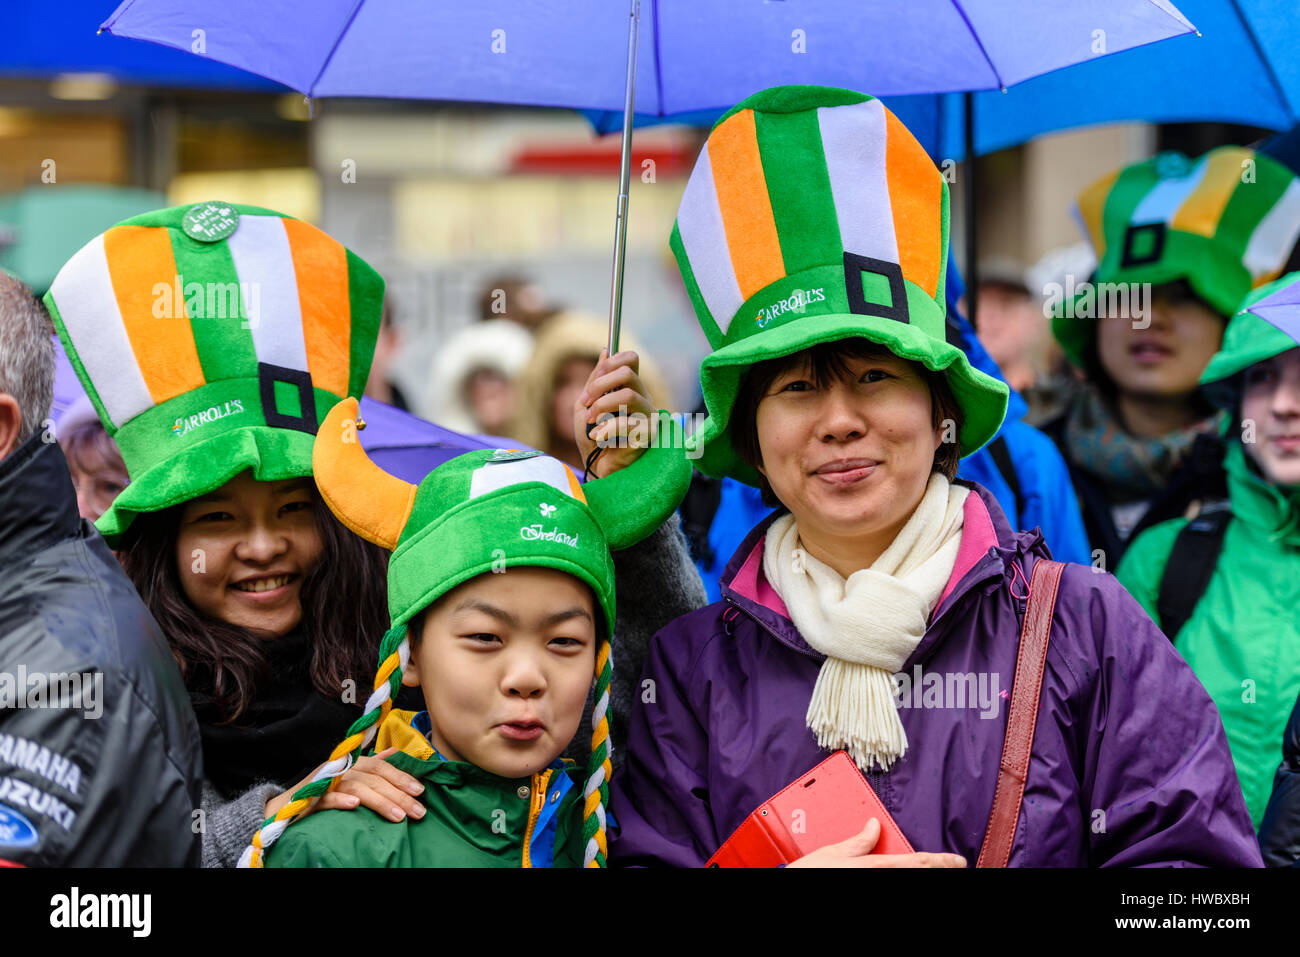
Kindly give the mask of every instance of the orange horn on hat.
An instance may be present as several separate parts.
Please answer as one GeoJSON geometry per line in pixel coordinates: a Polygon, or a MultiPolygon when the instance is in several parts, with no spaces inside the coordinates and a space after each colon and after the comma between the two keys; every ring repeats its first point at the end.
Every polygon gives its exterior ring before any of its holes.
{"type": "Polygon", "coordinates": [[[360,536],[391,551],[395,548],[412,511],[417,487],[387,473],[370,460],[358,438],[358,400],[349,396],[336,404],[319,427],[313,449],[313,471],[317,486],[327,505],[343,524],[360,536]]]}

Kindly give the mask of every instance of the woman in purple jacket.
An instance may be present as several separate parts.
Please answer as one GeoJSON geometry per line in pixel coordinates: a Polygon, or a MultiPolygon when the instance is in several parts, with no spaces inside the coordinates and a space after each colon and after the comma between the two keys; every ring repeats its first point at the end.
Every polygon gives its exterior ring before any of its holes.
{"type": "MultiPolygon", "coordinates": [[[[621,829],[611,852],[614,863],[701,866],[756,807],[838,749],[849,753],[919,855],[888,859],[868,854],[878,829],[811,853],[800,864],[945,864],[953,854],[975,863],[994,799],[1027,592],[1036,561],[1050,557],[1038,531],[1013,533],[991,493],[953,479],[958,459],[988,442],[1006,412],[1006,386],[976,371],[944,337],[944,277],[949,230],[946,182],[910,134],[876,99],[844,90],[788,86],[756,94],[725,115],[714,128],[686,188],[671,243],[713,353],[701,365],[701,382],[709,417],[692,440],[701,470],[758,485],[780,510],[750,533],[721,579],[722,601],[677,619],[651,643],[621,779],[615,779],[611,813],[621,829]]],[[[1260,858],[1215,707],[1162,634],[1110,574],[1070,564],[1059,584],[1023,801],[1008,860],[1012,866],[1172,865],[1259,866],[1260,858]]]]}

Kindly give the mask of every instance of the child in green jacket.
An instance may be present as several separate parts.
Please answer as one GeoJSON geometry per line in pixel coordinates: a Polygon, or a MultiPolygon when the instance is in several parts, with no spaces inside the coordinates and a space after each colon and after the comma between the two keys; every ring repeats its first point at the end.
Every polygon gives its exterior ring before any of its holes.
{"type": "MultiPolygon", "coordinates": [[[[632,545],[663,523],[679,501],[689,473],[679,442],[661,440],[634,465],[581,486],[563,463],[533,451],[483,450],[464,454],[435,469],[416,487],[385,474],[367,458],[357,439],[357,402],[348,398],[335,407],[317,432],[312,468],[323,498],[339,519],[360,535],[393,551],[388,573],[391,628],[383,638],[375,685],[364,712],[312,781],[258,831],[240,863],[245,866],[483,866],[490,867],[605,866],[607,835],[606,807],[612,750],[607,712],[612,671],[610,626],[614,619],[614,575],[610,549],[632,545]],[[395,766],[421,781],[423,815],[393,822],[366,808],[305,814],[372,743],[395,766]],[[577,730],[594,680],[591,756],[585,770],[559,758],[577,730]],[[421,687],[427,710],[417,713],[391,708],[400,684],[421,687]]],[[[671,419],[661,413],[661,425],[674,430],[671,419]]]]}

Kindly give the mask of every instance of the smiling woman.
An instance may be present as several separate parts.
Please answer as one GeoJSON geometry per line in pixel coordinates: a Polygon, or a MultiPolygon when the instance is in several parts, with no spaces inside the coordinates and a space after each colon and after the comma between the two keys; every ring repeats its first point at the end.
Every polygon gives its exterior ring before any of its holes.
{"type": "MultiPolygon", "coordinates": [[[[121,450],[131,481],[96,521],[168,638],[200,723],[205,775],[201,824],[205,865],[233,865],[257,824],[287,800],[285,789],[313,769],[338,728],[357,717],[379,639],[387,625],[384,600],[384,554],[342,527],[319,502],[312,477],[311,447],[319,420],[343,395],[359,395],[366,381],[380,320],[384,283],[375,270],[314,226],[268,210],[218,201],[144,213],[92,239],[61,269],[46,298],[56,329],[108,435],[121,450]],[[236,293],[236,307],[211,316],[185,298],[158,309],[156,289],[183,282],[187,287],[236,293]]],[[[360,802],[397,818],[414,810],[410,777],[372,756],[357,763],[326,806],[355,807],[360,802]]]]}
{"type": "Polygon", "coordinates": [[[1015,533],[989,490],[952,477],[958,456],[975,452],[995,435],[1007,409],[1007,386],[975,370],[946,334],[944,295],[948,223],[947,183],[911,136],[880,102],[857,92],[817,87],[785,87],[757,93],[724,115],[712,131],[685,191],[671,243],[711,351],[699,370],[708,417],[691,439],[701,471],[762,487],[783,508],[751,531],[720,579],[722,601],[674,622],[652,642],[641,684],[656,691],[635,711],[622,777],[615,780],[610,809],[622,827],[610,851],[613,862],[702,866],[757,811],[837,750],[848,754],[916,853],[872,854],[882,829],[846,806],[825,844],[788,863],[795,866],[1080,866],[1154,864],[1258,864],[1258,852],[1241,797],[1224,777],[1231,759],[1212,703],[1167,641],[1114,579],[1080,566],[1053,567],[1039,530],[1015,533]],[[903,695],[903,676],[934,690],[976,679],[1008,687],[1014,674],[1015,695],[1038,693],[1022,801],[1002,814],[1004,747],[1025,752],[1002,708],[980,708],[973,694],[903,695]],[[1038,689],[1020,669],[1021,621],[1045,600],[1050,631],[1038,689]]]}
{"type": "Polygon", "coordinates": [[[192,606],[203,615],[276,638],[283,636],[303,619],[301,591],[304,578],[315,566],[322,546],[315,519],[315,490],[310,479],[294,479],[277,483],[258,482],[246,471],[214,492],[197,497],[182,505],[176,540],[176,558],[184,594],[192,606]]]}
{"type": "MultiPolygon", "coordinates": [[[[739,458],[757,471],[765,503],[775,507],[791,501],[822,503],[808,518],[815,524],[826,514],[826,539],[859,538],[878,531],[876,554],[884,550],[919,500],[931,472],[953,479],[960,456],[955,439],[965,419],[944,377],[864,339],[852,338],[757,363],[741,379],[732,416],[733,439],[739,458]],[[874,443],[868,454],[845,457],[816,444],[799,446],[810,433],[796,423],[820,419],[827,403],[833,406],[828,428],[871,431],[874,443]],[[860,406],[879,427],[854,418],[860,406]],[[879,499],[880,506],[864,507],[863,494],[879,499]],[[768,437],[765,445],[759,439],[760,430],[768,437]],[[872,400],[863,406],[854,397],[872,400]]],[[[854,566],[864,557],[855,553],[854,566]]]]}
{"type": "MultiPolygon", "coordinates": [[[[343,699],[346,680],[363,683],[372,670],[373,638],[387,625],[382,596],[386,554],[345,530],[322,504],[311,481],[257,482],[246,471],[217,490],[173,508],[140,516],[123,539],[123,565],[171,640],[178,662],[202,713],[217,726],[237,723],[254,703],[259,686],[281,644],[305,650],[311,686],[340,706],[337,719],[348,720],[343,699]]],[[[253,784],[242,774],[229,781],[219,765],[208,773],[227,787],[253,784]]],[[[305,749],[295,779],[315,764],[305,749]]],[[[318,732],[323,740],[333,737],[334,725],[318,732]]]]}

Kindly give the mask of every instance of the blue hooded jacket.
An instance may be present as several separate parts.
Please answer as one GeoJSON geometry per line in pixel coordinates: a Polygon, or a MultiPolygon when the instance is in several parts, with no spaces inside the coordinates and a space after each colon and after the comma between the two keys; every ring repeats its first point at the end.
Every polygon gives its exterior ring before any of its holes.
{"type": "MultiPolygon", "coordinates": [[[[985,486],[997,499],[1013,529],[1028,530],[1039,527],[1055,560],[1091,564],[1092,554],[1068,468],[1055,443],[1045,434],[1022,420],[1029,408],[1021,395],[1012,388],[1005,420],[991,444],[961,460],[957,476],[985,486]],[[1020,487],[1020,509],[1013,489],[994,459],[992,447],[1003,442],[1020,487]]],[[[964,291],[964,283],[950,255],[948,266],[946,294],[950,324],[962,339],[959,343],[974,368],[1004,382],[1005,377],[978,339],[969,321],[957,309],[956,303],[964,291]]]]}

